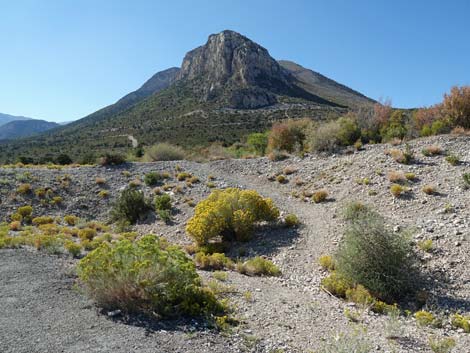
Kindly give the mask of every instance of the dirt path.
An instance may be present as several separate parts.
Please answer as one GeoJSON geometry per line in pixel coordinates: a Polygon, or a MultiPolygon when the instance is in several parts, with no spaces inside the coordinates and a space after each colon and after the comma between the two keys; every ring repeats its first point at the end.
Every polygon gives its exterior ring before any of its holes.
{"type": "Polygon", "coordinates": [[[114,322],[103,315],[99,315],[90,302],[73,288],[73,279],[65,274],[69,269],[69,264],[59,258],[39,253],[16,249],[17,250],[0,250],[0,298],[2,298],[2,306],[0,318],[0,350],[4,353],[28,353],[65,352],[69,353],[96,352],[120,352],[124,353],[137,352],[151,353],[160,352],[217,352],[238,351],[232,340],[207,331],[197,331],[191,332],[189,328],[162,327],[157,330],[114,322]]]}

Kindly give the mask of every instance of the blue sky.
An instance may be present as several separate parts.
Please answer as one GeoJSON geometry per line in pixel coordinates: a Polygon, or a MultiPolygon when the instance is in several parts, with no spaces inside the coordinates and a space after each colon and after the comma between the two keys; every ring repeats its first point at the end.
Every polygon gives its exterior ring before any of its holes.
{"type": "Polygon", "coordinates": [[[0,112],[59,121],[78,119],[113,102],[138,87],[154,73],[172,66],[179,66],[186,51],[205,43],[208,35],[226,29],[236,30],[266,47],[274,58],[292,60],[351,87],[375,99],[390,98],[396,107],[415,107],[437,103],[452,85],[470,84],[470,26],[468,21],[470,1],[400,0],[341,1],[261,0],[135,1],[77,0],[0,0],[0,112]]]}

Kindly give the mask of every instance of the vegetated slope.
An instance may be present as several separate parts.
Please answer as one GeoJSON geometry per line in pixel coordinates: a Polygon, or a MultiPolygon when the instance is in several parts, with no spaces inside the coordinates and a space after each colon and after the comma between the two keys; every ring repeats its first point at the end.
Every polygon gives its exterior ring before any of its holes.
{"type": "Polygon", "coordinates": [[[42,120],[31,119],[29,120],[18,120],[10,122],[0,126],[0,140],[7,139],[14,139],[29,136],[38,133],[46,131],[60,126],[59,124],[42,120]]]}
{"type": "Polygon", "coordinates": [[[314,71],[303,67],[302,66],[291,61],[283,60],[278,61],[281,66],[287,70],[299,81],[299,85],[307,91],[331,101],[346,106],[353,107],[370,104],[375,104],[374,100],[352,89],[314,71]]]}
{"type": "MultiPolygon", "coordinates": [[[[414,243],[432,239],[432,250],[426,253],[415,243],[421,266],[429,275],[429,286],[440,280],[430,291],[425,308],[447,316],[458,310],[467,315],[470,311],[470,291],[468,257],[470,246],[468,235],[470,216],[469,197],[470,189],[463,189],[462,173],[470,173],[469,136],[442,135],[410,141],[410,148],[415,154],[415,163],[408,165],[400,164],[385,153],[388,149],[406,147],[377,144],[365,146],[364,150],[332,157],[308,155],[304,158],[292,157],[280,162],[273,162],[265,158],[214,161],[209,163],[187,162],[130,163],[116,168],[91,167],[67,168],[63,170],[37,169],[0,169],[0,179],[9,180],[11,184],[1,186],[0,218],[7,217],[23,204],[32,204],[36,215],[62,216],[72,214],[85,218],[106,220],[109,209],[122,189],[132,180],[152,171],[169,172],[174,189],[168,191],[177,210],[171,225],[150,217],[135,227],[139,234],[161,234],[172,243],[189,244],[190,240],[184,232],[186,223],[195,211],[186,201],[199,202],[213,190],[204,184],[210,175],[216,188],[239,187],[256,190],[265,197],[270,197],[284,213],[295,212],[302,224],[297,228],[262,228],[257,230],[253,239],[234,248],[232,257],[239,258],[242,249],[247,258],[260,255],[273,260],[283,272],[280,277],[252,277],[228,270],[225,282],[215,282],[222,288],[227,288],[229,300],[235,309],[234,315],[242,321],[231,333],[219,333],[195,326],[171,326],[172,322],[160,322],[154,326],[125,325],[98,315],[76,291],[71,290],[72,282],[60,274],[60,261],[20,250],[3,250],[0,274],[5,284],[0,290],[5,299],[5,318],[9,324],[0,325],[0,333],[11,352],[24,352],[44,349],[74,351],[90,346],[94,352],[104,352],[111,347],[118,352],[158,349],[171,352],[270,352],[281,351],[297,353],[319,350],[322,341],[351,330],[365,333],[376,351],[394,351],[398,353],[421,352],[431,353],[429,338],[454,337],[457,343],[454,352],[465,352],[470,342],[470,335],[452,328],[447,322],[441,327],[420,327],[412,315],[403,315],[397,318],[377,314],[332,296],[321,290],[321,281],[327,274],[316,262],[321,255],[334,253],[344,231],[343,207],[352,201],[360,201],[373,207],[385,216],[390,228],[411,229],[414,243]],[[51,205],[32,194],[9,197],[28,175],[33,189],[49,187],[64,199],[60,206],[51,205]],[[415,173],[414,181],[409,181],[407,195],[396,199],[391,193],[388,172],[415,173]],[[421,150],[433,145],[460,156],[461,163],[455,166],[448,163],[444,154],[429,156],[422,155],[421,150]],[[176,167],[201,179],[190,187],[176,178],[176,167]],[[330,193],[327,202],[316,204],[308,197],[309,192],[324,188],[330,193]],[[19,315],[16,302],[27,308],[41,308],[37,326],[30,324],[32,309],[24,315],[19,315]],[[53,339],[39,339],[37,327],[46,328],[52,325],[55,331],[53,339]],[[436,185],[437,193],[429,196],[421,190],[426,185],[436,185]],[[286,176],[287,182],[282,184],[270,178],[280,172],[286,176]],[[18,340],[18,331],[38,339],[18,340]],[[101,198],[98,193],[102,189],[109,191],[109,198],[101,198]],[[70,182],[65,188],[60,181],[65,175],[70,182]],[[105,178],[106,183],[98,186],[95,177],[105,178]],[[87,320],[95,316],[92,331],[87,320]],[[63,321],[67,317],[77,317],[84,319],[63,321]],[[51,270],[37,272],[43,267],[51,270]],[[357,316],[358,326],[353,322],[357,316]]],[[[207,280],[214,278],[214,272],[200,270],[200,274],[207,280]]],[[[153,195],[152,187],[141,185],[147,196],[153,195]]]]}
{"type": "Polygon", "coordinates": [[[28,120],[32,118],[29,118],[21,116],[15,116],[7,114],[0,113],[0,126],[1,126],[12,121],[21,120],[28,120]]]}
{"type": "Polygon", "coordinates": [[[233,143],[249,132],[265,130],[273,121],[290,117],[309,117],[317,119],[342,115],[350,106],[350,102],[373,102],[365,97],[325,78],[314,85],[311,80],[281,65],[271,57],[266,49],[238,33],[231,31],[224,31],[210,36],[206,44],[187,53],[180,68],[174,68],[158,73],[138,90],[124,97],[116,103],[71,124],[18,144],[3,145],[0,161],[11,160],[22,154],[40,156],[46,153],[56,154],[60,151],[76,157],[90,151],[100,153],[114,149],[124,150],[130,147],[127,135],[133,135],[140,143],[147,144],[165,141],[186,145],[207,144],[214,141],[233,143]],[[335,100],[335,91],[340,97],[335,100]],[[324,85],[324,90],[318,89],[324,85]]]}

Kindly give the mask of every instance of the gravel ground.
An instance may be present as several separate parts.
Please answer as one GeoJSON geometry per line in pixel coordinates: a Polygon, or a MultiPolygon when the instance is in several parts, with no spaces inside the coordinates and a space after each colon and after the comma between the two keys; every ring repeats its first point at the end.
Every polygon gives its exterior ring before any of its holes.
{"type": "MultiPolygon", "coordinates": [[[[7,352],[76,352],[80,351],[105,352],[283,352],[306,352],[318,349],[322,341],[337,333],[354,330],[353,325],[344,314],[345,309],[359,309],[320,290],[320,281],[326,274],[316,263],[320,255],[334,253],[344,227],[340,213],[346,203],[357,200],[370,204],[386,217],[390,226],[396,229],[411,229],[415,240],[432,239],[434,249],[430,252],[418,251],[423,268],[429,273],[429,284],[436,284],[427,307],[444,315],[457,311],[470,313],[470,191],[463,188],[462,173],[470,173],[470,137],[439,136],[411,141],[410,146],[415,151],[416,161],[410,165],[400,165],[384,153],[391,145],[366,146],[365,151],[326,157],[315,155],[272,162],[265,158],[246,160],[228,160],[205,163],[184,162],[136,163],[116,168],[97,167],[60,170],[31,169],[0,169],[0,179],[9,183],[0,183],[0,216],[4,218],[19,206],[32,203],[36,213],[57,215],[74,214],[85,218],[105,220],[112,201],[130,181],[150,171],[171,171],[177,165],[200,178],[201,182],[188,187],[174,179],[170,183],[183,187],[183,193],[171,192],[177,212],[173,224],[168,226],[150,216],[135,227],[140,233],[162,234],[174,243],[190,244],[183,227],[193,211],[186,201],[192,199],[197,202],[211,192],[205,181],[213,175],[217,187],[235,186],[255,189],[265,196],[271,197],[284,213],[292,212],[298,215],[303,225],[297,229],[261,229],[250,242],[243,245],[249,256],[260,254],[272,259],[283,270],[280,278],[252,278],[230,271],[224,284],[234,289],[230,299],[237,309],[235,314],[242,323],[229,334],[196,329],[194,324],[167,323],[168,328],[149,329],[113,321],[98,313],[88,301],[72,288],[73,278],[68,275],[72,261],[24,250],[1,250],[0,255],[1,296],[6,304],[6,314],[0,317],[0,341],[6,342],[7,352]],[[34,195],[18,196],[13,191],[23,180],[27,171],[33,188],[50,187],[64,199],[61,205],[41,205],[34,195]],[[414,172],[418,178],[409,184],[410,191],[406,197],[395,199],[389,192],[390,182],[386,175],[391,171],[414,172]],[[455,167],[447,163],[444,156],[424,157],[420,152],[423,147],[434,144],[459,155],[461,163],[455,167]],[[330,195],[327,203],[315,204],[301,195],[321,188],[327,189],[330,195]],[[294,170],[284,185],[271,180],[272,176],[283,172],[286,166],[294,170]],[[421,191],[424,185],[434,185],[438,193],[429,196],[421,191]],[[97,196],[101,189],[109,190],[109,197],[104,199],[97,196]],[[101,186],[96,184],[95,177],[104,177],[107,183],[101,186]],[[60,179],[69,174],[69,184],[65,187],[60,179]],[[253,298],[247,300],[245,294],[248,290],[253,298]],[[368,184],[357,181],[369,178],[368,184]]],[[[396,321],[382,315],[365,312],[360,314],[361,325],[367,330],[365,334],[378,352],[430,352],[428,341],[430,337],[455,337],[458,346],[452,352],[470,352],[470,335],[452,329],[447,321],[441,329],[418,327],[413,317],[401,317],[396,321]],[[395,334],[399,339],[386,339],[395,334]]],[[[201,271],[203,278],[211,278],[213,273],[201,271]]],[[[151,189],[143,186],[144,191],[150,196],[151,189]]]]}

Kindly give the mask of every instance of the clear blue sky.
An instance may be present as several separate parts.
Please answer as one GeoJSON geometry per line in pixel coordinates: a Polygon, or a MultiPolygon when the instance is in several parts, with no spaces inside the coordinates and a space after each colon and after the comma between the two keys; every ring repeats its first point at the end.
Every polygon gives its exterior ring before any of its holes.
{"type": "Polygon", "coordinates": [[[138,87],[154,73],[172,66],[179,66],[185,53],[189,50],[204,43],[208,35],[226,29],[236,30],[266,47],[274,58],[292,60],[375,98],[390,98],[396,107],[413,107],[433,104],[441,100],[442,94],[455,84],[470,84],[470,1],[466,0],[396,0],[344,1],[259,0],[135,1],[75,0],[0,0],[0,112],[61,121],[77,119],[113,102],[138,87]]]}

